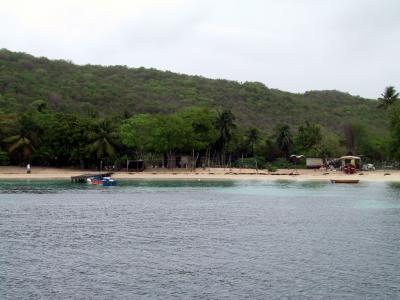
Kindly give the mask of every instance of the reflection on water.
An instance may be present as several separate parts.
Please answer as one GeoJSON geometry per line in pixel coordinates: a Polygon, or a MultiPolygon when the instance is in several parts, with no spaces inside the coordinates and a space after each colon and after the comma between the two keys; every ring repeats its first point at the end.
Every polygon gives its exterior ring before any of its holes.
{"type": "MultiPolygon", "coordinates": [[[[0,180],[0,193],[19,193],[26,194],[35,193],[42,194],[51,193],[55,193],[69,189],[73,187],[69,182],[60,180],[52,180],[54,181],[46,180],[0,180]]],[[[82,185],[78,188],[86,188],[87,186],[82,185]]]]}
{"type": "Polygon", "coordinates": [[[281,180],[270,181],[248,180],[243,181],[235,180],[214,180],[195,179],[191,180],[118,180],[118,186],[114,187],[102,187],[85,184],[74,184],[67,180],[0,180],[0,193],[40,193],[44,194],[49,193],[58,193],[78,191],[82,191],[85,193],[95,192],[99,190],[104,190],[112,192],[129,192],[136,189],[141,190],[149,188],[152,189],[176,189],[180,190],[187,189],[214,189],[235,188],[242,190],[247,188],[251,190],[258,189],[267,189],[292,190],[310,192],[322,191],[329,193],[334,191],[338,192],[351,191],[355,190],[360,192],[360,196],[364,196],[361,191],[365,190],[384,193],[395,197],[400,194],[400,183],[391,182],[387,183],[372,183],[364,182],[357,184],[338,184],[334,185],[327,181],[303,181],[281,180]]]}
{"type": "Polygon", "coordinates": [[[400,183],[370,183],[366,182],[357,184],[332,184],[328,181],[298,181],[284,180],[268,181],[248,180],[244,181],[226,180],[199,180],[119,180],[117,187],[106,187],[72,183],[67,180],[0,180],[0,194],[95,194],[101,193],[106,194],[159,193],[165,192],[172,193],[195,191],[205,192],[210,191],[222,194],[235,194],[240,195],[273,197],[276,199],[295,196],[299,198],[333,199],[338,201],[346,199],[354,207],[366,209],[371,208],[400,208],[400,183]]]}
{"type": "Polygon", "coordinates": [[[400,183],[396,182],[397,183],[391,182],[393,183],[389,183],[385,186],[387,186],[387,189],[385,189],[386,194],[389,195],[394,198],[399,198],[400,196],[400,183]]]}
{"type": "Polygon", "coordinates": [[[323,188],[330,184],[329,182],[323,181],[303,181],[299,182],[299,184],[302,188],[309,189],[314,189],[323,188]]]}
{"type": "Polygon", "coordinates": [[[400,183],[382,183],[380,184],[372,184],[369,186],[367,191],[363,191],[363,193],[368,193],[368,196],[363,198],[363,201],[358,201],[354,206],[358,208],[369,209],[391,209],[400,208],[400,183]]]}
{"type": "Polygon", "coordinates": [[[181,189],[200,188],[216,188],[231,187],[235,185],[235,181],[227,181],[223,180],[219,181],[203,180],[138,180],[118,180],[118,186],[114,187],[106,187],[91,185],[85,183],[81,184],[72,183],[66,180],[0,180],[0,193],[35,193],[44,194],[48,193],[81,192],[88,193],[93,192],[104,191],[112,193],[131,192],[138,190],[142,191],[146,189],[172,189],[177,188],[181,189]]]}
{"type": "Polygon", "coordinates": [[[119,186],[106,188],[84,184],[72,184],[68,181],[0,181],[0,299],[248,299],[300,298],[307,299],[396,299],[400,297],[400,271],[399,267],[400,231],[400,184],[368,183],[349,185],[331,184],[327,182],[263,181],[173,181],[151,180],[119,181],[119,186]]]}

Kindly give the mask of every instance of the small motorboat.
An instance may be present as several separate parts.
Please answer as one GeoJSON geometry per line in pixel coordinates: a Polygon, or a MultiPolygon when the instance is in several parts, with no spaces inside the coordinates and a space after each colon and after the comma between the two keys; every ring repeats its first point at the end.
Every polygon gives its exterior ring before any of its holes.
{"type": "Polygon", "coordinates": [[[331,179],[331,183],[342,183],[351,184],[355,184],[359,183],[359,180],[357,179],[331,179]]]}
{"type": "Polygon", "coordinates": [[[116,186],[118,182],[110,177],[105,177],[95,176],[87,179],[87,182],[90,184],[94,185],[109,186],[116,186]]]}

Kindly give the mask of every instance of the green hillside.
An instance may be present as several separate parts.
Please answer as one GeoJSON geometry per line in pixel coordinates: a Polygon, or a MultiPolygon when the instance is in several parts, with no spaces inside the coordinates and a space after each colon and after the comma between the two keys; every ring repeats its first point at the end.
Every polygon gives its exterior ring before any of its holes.
{"type": "Polygon", "coordinates": [[[24,53],[17,53],[2,49],[0,53],[0,113],[14,113],[23,112],[37,100],[45,100],[51,110],[55,111],[85,114],[94,113],[100,116],[110,116],[118,114],[129,116],[139,113],[170,113],[194,106],[202,106],[217,110],[231,110],[237,117],[238,123],[244,127],[254,126],[270,132],[277,124],[288,124],[295,128],[305,121],[315,122],[332,131],[340,134],[345,123],[358,123],[376,134],[387,133],[386,118],[377,117],[380,112],[376,110],[376,101],[353,96],[349,94],[336,91],[311,91],[304,94],[296,94],[268,88],[263,83],[251,82],[240,83],[234,81],[209,79],[197,76],[191,76],[143,68],[129,68],[125,66],[106,66],[88,65],[80,66],[64,60],[52,60],[42,57],[38,58],[24,53]]]}

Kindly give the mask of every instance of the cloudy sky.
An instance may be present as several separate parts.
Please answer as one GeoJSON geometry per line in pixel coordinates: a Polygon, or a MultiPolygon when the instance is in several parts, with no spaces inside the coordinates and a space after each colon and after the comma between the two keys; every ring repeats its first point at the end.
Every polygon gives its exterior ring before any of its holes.
{"type": "Polygon", "coordinates": [[[400,1],[395,0],[226,0],[73,0],[0,0],[0,48],[25,52],[38,56],[67,59],[79,64],[125,65],[133,67],[150,67],[182,73],[201,75],[206,77],[231,79],[241,81],[261,81],[269,87],[295,92],[303,92],[309,90],[335,89],[370,98],[377,98],[385,86],[393,85],[400,89],[400,1]]]}

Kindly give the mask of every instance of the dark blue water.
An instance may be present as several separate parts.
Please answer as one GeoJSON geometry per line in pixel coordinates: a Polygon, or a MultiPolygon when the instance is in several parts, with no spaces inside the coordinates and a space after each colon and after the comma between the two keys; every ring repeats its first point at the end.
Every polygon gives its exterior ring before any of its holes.
{"type": "Polygon", "coordinates": [[[123,182],[119,187],[103,188],[58,181],[1,181],[0,186],[0,299],[283,299],[400,299],[400,184],[364,183],[357,185],[333,185],[329,183],[257,182],[223,181],[219,182],[195,181],[145,181],[123,182]]]}

